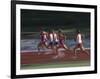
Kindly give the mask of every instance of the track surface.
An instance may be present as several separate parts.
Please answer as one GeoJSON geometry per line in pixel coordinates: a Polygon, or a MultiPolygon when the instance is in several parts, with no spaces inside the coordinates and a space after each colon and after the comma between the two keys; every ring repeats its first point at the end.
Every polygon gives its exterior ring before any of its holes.
{"type": "Polygon", "coordinates": [[[90,61],[90,49],[85,50],[89,53],[88,54],[79,50],[77,52],[77,56],[75,56],[75,54],[73,52],[69,51],[59,51],[56,55],[53,51],[49,52],[51,51],[43,52],[39,52],[41,53],[37,52],[24,52],[26,53],[22,52],[21,53],[21,65],[25,65],[36,64],[45,64],[49,63],[62,62],[78,61],[90,61]]]}

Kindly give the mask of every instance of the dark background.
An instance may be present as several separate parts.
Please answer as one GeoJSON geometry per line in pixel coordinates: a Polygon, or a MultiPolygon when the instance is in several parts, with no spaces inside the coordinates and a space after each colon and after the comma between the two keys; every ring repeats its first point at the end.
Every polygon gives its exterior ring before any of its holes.
{"type": "Polygon", "coordinates": [[[39,32],[40,30],[44,30],[48,31],[48,30],[52,29],[56,30],[61,29],[66,32],[69,30],[74,29],[74,30],[79,29],[82,31],[86,32],[88,31],[89,33],[90,29],[90,13],[82,12],[69,12],[65,11],[67,12],[57,11],[49,11],[45,10],[47,11],[41,10],[35,10],[21,9],[21,32],[39,32]]]}

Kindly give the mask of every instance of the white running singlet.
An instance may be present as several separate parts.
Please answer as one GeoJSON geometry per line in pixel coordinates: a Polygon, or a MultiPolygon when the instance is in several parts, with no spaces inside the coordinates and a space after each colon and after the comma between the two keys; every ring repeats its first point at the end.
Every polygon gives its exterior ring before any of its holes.
{"type": "Polygon", "coordinates": [[[58,38],[56,33],[52,34],[54,35],[54,41],[56,41],[57,43],[58,39],[58,38]]]}
{"type": "Polygon", "coordinates": [[[77,37],[77,43],[82,43],[82,38],[81,34],[78,34],[77,37]]]}
{"type": "Polygon", "coordinates": [[[53,40],[53,34],[51,33],[49,34],[50,38],[51,43],[53,40]]]}

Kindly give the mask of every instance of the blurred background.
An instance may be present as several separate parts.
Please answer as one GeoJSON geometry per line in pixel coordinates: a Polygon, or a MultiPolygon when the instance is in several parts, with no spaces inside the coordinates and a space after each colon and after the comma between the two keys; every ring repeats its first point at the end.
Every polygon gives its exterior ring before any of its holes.
{"type": "Polygon", "coordinates": [[[78,28],[81,32],[84,40],[84,45],[86,48],[90,48],[90,13],[84,12],[73,12],[65,11],[67,12],[61,11],[55,11],[39,10],[35,10],[21,9],[21,50],[37,50],[37,46],[40,40],[40,31],[44,30],[48,32],[53,29],[53,30],[58,31],[58,29],[62,29],[62,31],[67,37],[66,41],[64,42],[70,47],[74,47],[75,45],[75,40],[74,42],[76,31],[78,28]]]}

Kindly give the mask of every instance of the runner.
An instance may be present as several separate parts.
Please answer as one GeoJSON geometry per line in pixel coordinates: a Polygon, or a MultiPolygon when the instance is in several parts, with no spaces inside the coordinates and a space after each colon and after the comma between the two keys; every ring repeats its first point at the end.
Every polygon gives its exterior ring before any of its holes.
{"type": "Polygon", "coordinates": [[[38,51],[40,51],[40,48],[47,48],[48,43],[47,42],[48,40],[47,35],[48,37],[48,33],[44,31],[43,30],[40,34],[40,43],[38,45],[38,51]]]}
{"type": "Polygon", "coordinates": [[[59,41],[59,45],[58,50],[60,48],[64,48],[65,50],[69,50],[68,46],[65,44],[65,41],[66,37],[62,32],[61,30],[58,31],[59,41]]]}
{"type": "Polygon", "coordinates": [[[80,30],[77,30],[76,41],[76,45],[74,49],[75,58],[77,56],[76,49],[79,48],[80,48],[80,50],[88,54],[85,50],[84,46],[83,45],[82,33],[81,35],[80,30]]]}
{"type": "Polygon", "coordinates": [[[49,45],[48,43],[48,48],[52,48],[53,50],[53,32],[51,31],[49,31],[48,36],[48,41],[49,45]]]}
{"type": "Polygon", "coordinates": [[[59,57],[63,57],[64,55],[64,53],[57,51],[61,48],[62,48],[68,51],[69,49],[65,43],[65,39],[66,39],[65,35],[63,34],[61,30],[59,30],[57,35],[58,37],[59,42],[56,46],[56,50],[57,54],[58,55],[54,56],[55,59],[59,57]]]}
{"type": "Polygon", "coordinates": [[[56,54],[57,53],[56,49],[58,45],[58,41],[59,42],[57,33],[53,30],[49,33],[49,43],[48,48],[50,48],[54,50],[52,51],[56,54]]]}
{"type": "Polygon", "coordinates": [[[56,49],[59,43],[59,38],[57,33],[53,30],[53,40],[54,46],[56,49]]]}

